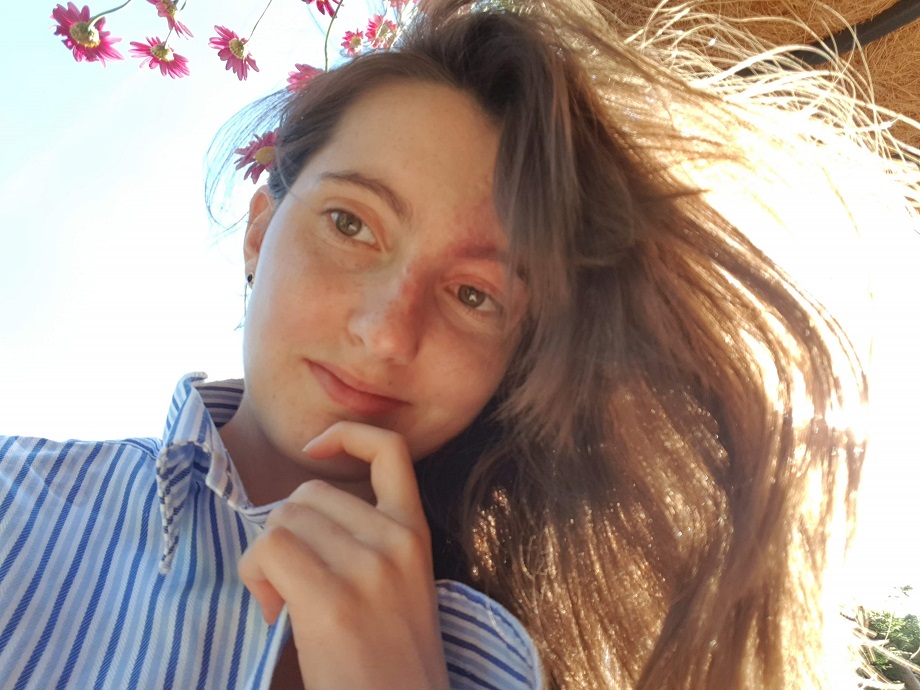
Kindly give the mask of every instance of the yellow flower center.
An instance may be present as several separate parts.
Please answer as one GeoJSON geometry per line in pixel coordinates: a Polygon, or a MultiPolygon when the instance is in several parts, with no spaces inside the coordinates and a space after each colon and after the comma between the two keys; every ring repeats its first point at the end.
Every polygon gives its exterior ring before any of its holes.
{"type": "Polygon", "coordinates": [[[164,61],[173,61],[173,51],[164,44],[162,43],[151,48],[151,55],[152,55],[159,60],[164,61]]]}
{"type": "Polygon", "coordinates": [[[166,11],[171,17],[175,16],[177,12],[177,8],[176,3],[171,0],[163,0],[163,4],[166,11]]]}
{"type": "Polygon", "coordinates": [[[253,157],[256,162],[263,166],[268,166],[274,161],[275,149],[273,146],[264,146],[256,151],[253,157]]]}
{"type": "Polygon", "coordinates": [[[229,47],[233,55],[242,60],[246,58],[246,50],[244,42],[238,38],[233,38],[229,43],[229,47]]]}
{"type": "Polygon", "coordinates": [[[89,48],[96,48],[100,43],[100,39],[99,34],[95,27],[86,22],[72,24],[69,31],[71,38],[80,45],[89,48]]]}

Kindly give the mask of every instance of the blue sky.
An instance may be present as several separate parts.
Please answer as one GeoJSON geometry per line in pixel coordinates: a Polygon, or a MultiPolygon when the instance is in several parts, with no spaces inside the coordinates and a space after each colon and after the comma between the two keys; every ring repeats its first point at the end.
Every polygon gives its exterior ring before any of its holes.
{"type": "MultiPolygon", "coordinates": [[[[4,258],[0,289],[0,432],[63,437],[104,438],[160,434],[174,383],[187,371],[203,370],[215,377],[240,376],[240,323],[244,280],[239,233],[227,235],[208,221],[203,204],[204,156],[214,132],[241,106],[283,86],[293,62],[321,63],[321,33],[311,17],[316,12],[299,0],[274,0],[249,46],[262,71],[241,84],[206,44],[217,23],[247,35],[265,5],[190,0],[182,18],[196,38],[174,40],[174,48],[190,59],[191,76],[177,81],[165,78],[128,55],[129,41],[164,33],[165,22],[145,0],[137,0],[108,19],[106,29],[124,40],[115,46],[127,59],[107,65],[76,63],[51,30],[53,2],[19,2],[5,12],[4,54],[9,58],[1,75],[0,244],[4,258]]],[[[878,389],[887,392],[877,414],[887,426],[879,445],[884,451],[867,478],[863,516],[863,567],[858,587],[867,591],[877,584],[920,584],[920,559],[905,557],[920,483],[918,452],[910,432],[917,423],[915,342],[918,300],[905,301],[919,285],[905,282],[918,262],[917,241],[885,249],[897,262],[885,264],[875,325],[883,321],[882,360],[894,365],[878,389]],[[903,478],[894,494],[887,479],[893,471],[903,478]],[[885,308],[885,295],[897,297],[885,308]]],[[[240,184],[241,215],[251,186],[240,184]]],[[[93,13],[108,8],[93,3],[93,13]]],[[[352,0],[358,13],[367,11],[352,0]]]]}
{"type": "MultiPolygon", "coordinates": [[[[152,4],[138,0],[107,18],[106,29],[124,39],[115,46],[127,59],[106,64],[76,63],[51,30],[53,3],[17,3],[11,8],[14,31],[7,46],[20,68],[5,70],[0,81],[5,98],[0,116],[3,158],[0,215],[5,264],[0,293],[0,389],[0,431],[60,436],[105,437],[160,433],[173,383],[186,371],[201,369],[218,376],[240,374],[239,334],[235,329],[241,318],[243,278],[238,234],[226,237],[208,222],[203,203],[204,156],[212,136],[226,119],[251,100],[282,87],[294,62],[320,63],[321,33],[312,18],[316,11],[298,0],[274,0],[249,45],[261,71],[240,83],[206,43],[218,23],[247,35],[265,5],[190,0],[182,17],[196,37],[171,41],[176,51],[190,59],[191,76],[172,81],[128,56],[129,41],[167,33],[152,4]]],[[[247,181],[239,190],[243,198],[254,188],[247,181]]],[[[109,8],[93,3],[91,13],[109,8]]]]}

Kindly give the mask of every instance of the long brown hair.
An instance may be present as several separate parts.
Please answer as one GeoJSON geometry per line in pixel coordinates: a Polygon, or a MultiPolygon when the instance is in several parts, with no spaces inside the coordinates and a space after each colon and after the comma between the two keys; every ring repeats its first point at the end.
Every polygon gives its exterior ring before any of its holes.
{"type": "Polygon", "coordinates": [[[422,487],[439,541],[462,546],[462,576],[509,607],[534,636],[551,686],[562,688],[777,688],[822,686],[819,593],[834,505],[842,496],[851,507],[863,455],[862,441],[840,416],[847,403],[865,403],[865,382],[851,347],[835,321],[744,234],[713,207],[688,171],[697,166],[730,165],[757,179],[737,135],[758,133],[745,111],[714,90],[700,89],[618,38],[607,20],[588,6],[513,3],[519,9],[432,1],[391,52],[365,55],[313,79],[300,94],[260,106],[282,118],[270,188],[280,199],[310,157],[328,141],[344,111],[367,90],[393,80],[421,80],[451,85],[471,95],[501,130],[494,191],[516,266],[527,282],[532,299],[519,351],[495,400],[470,431],[422,465],[422,487]],[[446,490],[459,475],[462,491],[446,490]]]}

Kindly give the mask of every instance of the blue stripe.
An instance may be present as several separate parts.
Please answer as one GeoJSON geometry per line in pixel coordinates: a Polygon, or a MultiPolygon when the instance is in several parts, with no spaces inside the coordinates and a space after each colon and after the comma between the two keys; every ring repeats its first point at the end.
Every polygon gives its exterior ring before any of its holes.
{"type": "MultiPolygon", "coordinates": [[[[499,640],[508,650],[512,652],[523,662],[529,665],[529,660],[523,653],[516,648],[508,644],[507,638],[492,626],[486,623],[480,619],[470,614],[445,605],[439,605],[439,611],[454,618],[467,622],[499,640]]],[[[506,621],[501,621],[507,625],[506,621]]],[[[494,607],[489,609],[492,611],[494,607]]],[[[523,642],[519,638],[518,641],[523,642]]]]}
{"type": "Polygon", "coordinates": [[[203,444],[208,436],[209,431],[213,425],[211,420],[211,416],[207,408],[202,408],[199,428],[197,438],[199,444],[203,444]]]}
{"type": "MultiPolygon", "coordinates": [[[[239,387],[229,386],[224,386],[212,384],[208,384],[206,388],[203,392],[212,393],[218,392],[232,394],[239,396],[244,389],[242,383],[239,387]]],[[[238,402],[232,409],[237,409],[239,405],[238,402]]],[[[209,401],[208,406],[211,407],[212,405],[209,401]]]]}
{"type": "MultiPolygon", "coordinates": [[[[50,537],[40,558],[36,570],[6,627],[0,635],[0,653],[1,655],[23,619],[41,581],[41,575],[48,572],[48,564],[68,515],[92,462],[102,448],[102,444],[96,444],[81,467],[77,477],[66,498],[64,505],[52,530],[50,537]]],[[[57,465],[61,462],[66,453],[62,451],[57,460],[57,465]]],[[[47,484],[42,488],[42,493],[47,495],[47,484]]],[[[28,524],[26,529],[31,530],[32,525],[28,524]]],[[[69,448],[65,445],[65,451],[69,448]]]]}
{"type": "MultiPolygon", "coordinates": [[[[228,403],[208,402],[208,410],[226,410],[229,412],[236,412],[237,408],[239,407],[239,403],[232,402],[228,403]]],[[[213,417],[213,411],[212,414],[213,417]]]]}
{"type": "Polygon", "coordinates": [[[18,437],[11,436],[6,439],[3,445],[0,449],[0,461],[2,461],[5,457],[13,443],[17,440],[18,437]]]}
{"type": "MultiPolygon", "coordinates": [[[[228,690],[236,687],[241,659],[242,650],[250,597],[251,596],[247,588],[243,593],[240,612],[240,617],[238,625],[236,638],[234,642],[230,668],[228,678],[228,690]]],[[[244,552],[248,545],[248,540],[242,520],[238,514],[234,512],[233,517],[235,518],[240,547],[240,553],[244,552]]]]}
{"type": "MultiPolygon", "coordinates": [[[[13,480],[9,493],[5,496],[3,501],[0,505],[0,523],[2,523],[16,496],[20,487],[28,474],[36,456],[46,444],[46,439],[40,439],[29,453],[25,462],[16,476],[13,480]]],[[[65,448],[51,472],[46,480],[46,485],[50,483],[57,472],[63,459],[73,444],[71,441],[65,448]]],[[[5,446],[5,452],[15,439],[11,438],[5,446]]],[[[2,568],[0,568],[0,582],[2,582],[3,576],[2,568]]],[[[41,493],[42,499],[47,493],[46,489],[41,493]]],[[[33,516],[38,512],[33,509],[33,516]]]]}
{"type": "Polygon", "coordinates": [[[493,685],[482,679],[467,669],[448,662],[447,667],[448,671],[453,674],[471,681],[478,686],[487,690],[506,690],[493,685]]]}
{"type": "MultiPolygon", "coordinates": [[[[11,436],[6,438],[1,448],[0,446],[0,464],[5,459],[11,446],[19,440],[19,437],[11,436]]],[[[5,511],[1,507],[0,509],[0,521],[5,511]]],[[[45,439],[41,439],[40,442],[44,443],[45,439]]],[[[14,460],[18,456],[14,455],[14,460]]],[[[5,500],[3,504],[7,504],[5,500]]],[[[6,509],[8,511],[8,505],[6,509]]]]}
{"type": "Polygon", "coordinates": [[[471,652],[491,663],[498,668],[502,669],[507,674],[526,684],[526,678],[520,673],[499,658],[472,642],[442,631],[441,637],[444,642],[452,644],[457,647],[471,652]]]}
{"type": "Polygon", "coordinates": [[[280,634],[279,631],[280,626],[277,624],[270,626],[268,637],[262,651],[256,671],[253,677],[259,684],[261,687],[263,675],[265,673],[268,653],[268,651],[271,647],[274,639],[276,635],[280,634]]]}
{"type": "Polygon", "coordinates": [[[69,654],[61,677],[57,685],[57,690],[64,690],[67,686],[79,655],[83,648],[90,625],[98,611],[97,607],[109,575],[116,546],[121,539],[128,508],[134,496],[134,488],[137,478],[146,458],[138,458],[126,484],[126,488],[116,520],[113,532],[105,551],[99,575],[92,594],[79,627],[74,645],[69,654]]]}
{"type": "Polygon", "coordinates": [[[126,439],[119,442],[121,444],[136,448],[140,450],[145,454],[155,458],[159,451],[161,444],[161,440],[152,438],[137,438],[133,439],[126,439]]]}
{"type": "MultiPolygon", "coordinates": [[[[181,447],[168,459],[163,439],[133,439],[105,443],[87,471],[94,445],[72,442],[61,444],[35,439],[0,438],[0,533],[4,555],[0,560],[0,688],[35,687],[63,689],[148,688],[247,690],[249,682],[268,684],[278,649],[286,642],[286,625],[264,626],[253,598],[234,576],[235,564],[271,507],[232,509],[219,497],[223,487],[240,494],[239,479],[225,454],[212,455],[207,449],[221,446],[215,419],[232,416],[242,387],[214,390],[205,384],[197,394],[190,378],[184,379],[172,401],[165,437],[181,447]],[[177,550],[174,572],[160,576],[156,569],[166,545],[177,550]],[[218,488],[210,492],[201,480],[211,472],[218,488]],[[162,508],[157,500],[159,486],[168,497],[162,508]],[[171,525],[164,542],[160,529],[165,521],[171,525]]],[[[532,688],[540,669],[530,641],[518,622],[490,598],[455,583],[438,583],[443,638],[452,687],[485,690],[532,688]]]]}
{"type": "Polygon", "coordinates": [[[200,485],[194,484],[193,513],[191,536],[189,567],[186,582],[179,601],[169,660],[167,664],[167,673],[163,688],[172,688],[177,668],[186,618],[186,610],[189,598],[194,586],[195,577],[197,572],[197,548],[199,513],[197,506],[200,495],[200,485]]]}
{"type": "MultiPolygon", "coordinates": [[[[92,506],[89,517],[81,536],[80,541],[62,585],[55,599],[49,619],[16,685],[14,690],[22,690],[27,684],[45,651],[54,631],[65,601],[72,588],[77,572],[82,564],[89,540],[94,530],[104,500],[116,468],[116,464],[124,451],[124,446],[120,446],[111,462],[101,484],[92,506]]],[[[95,458],[102,447],[101,443],[91,457],[95,458]]]]}
{"type": "Polygon", "coordinates": [[[156,607],[165,579],[165,575],[161,573],[157,573],[156,579],[149,599],[142,636],[138,649],[137,655],[134,662],[128,684],[128,688],[137,688],[139,683],[141,670],[144,662],[148,657],[154,617],[156,611],[156,607]]]}
{"type": "Polygon", "coordinates": [[[220,600],[220,591],[223,584],[223,557],[218,526],[218,520],[216,512],[216,503],[217,497],[209,491],[208,499],[214,557],[215,573],[215,578],[211,594],[205,631],[204,647],[202,657],[202,664],[196,688],[202,690],[206,687],[209,671],[218,607],[220,600]]]}
{"type": "Polygon", "coordinates": [[[522,646],[528,646],[523,637],[519,633],[520,625],[516,618],[510,615],[505,608],[484,594],[464,584],[453,581],[449,581],[441,585],[445,590],[472,602],[478,606],[488,609],[490,613],[500,620],[504,627],[511,631],[522,646]]]}
{"type": "MultiPolygon", "coordinates": [[[[174,477],[170,478],[163,490],[163,496],[161,497],[161,501],[166,497],[170,495],[173,490],[177,485],[190,476],[192,469],[190,465],[185,465],[174,477]]],[[[165,479],[177,468],[173,467],[167,475],[161,475],[165,479]]]]}
{"type": "Polygon", "coordinates": [[[106,678],[110,669],[122,631],[127,620],[127,613],[130,602],[135,594],[134,590],[139,568],[144,552],[145,535],[150,521],[154,498],[156,494],[156,485],[152,482],[142,510],[142,520],[140,525],[137,546],[123,594],[114,628],[110,636],[101,668],[94,685],[94,690],[103,690],[106,686],[106,678]]]}

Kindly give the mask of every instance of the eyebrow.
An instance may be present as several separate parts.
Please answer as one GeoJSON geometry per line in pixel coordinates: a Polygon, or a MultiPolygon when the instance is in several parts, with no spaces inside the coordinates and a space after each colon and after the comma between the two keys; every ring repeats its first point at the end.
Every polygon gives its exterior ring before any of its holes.
{"type": "Polygon", "coordinates": [[[509,264],[509,256],[507,252],[499,249],[494,245],[490,243],[485,243],[481,244],[475,244],[465,247],[459,254],[460,258],[478,260],[489,260],[505,264],[509,264]]]}
{"type": "Polygon", "coordinates": [[[380,180],[356,171],[342,171],[340,172],[326,172],[321,175],[321,179],[347,183],[364,188],[375,194],[387,204],[403,222],[408,222],[412,215],[410,205],[387,184],[380,180]]]}

